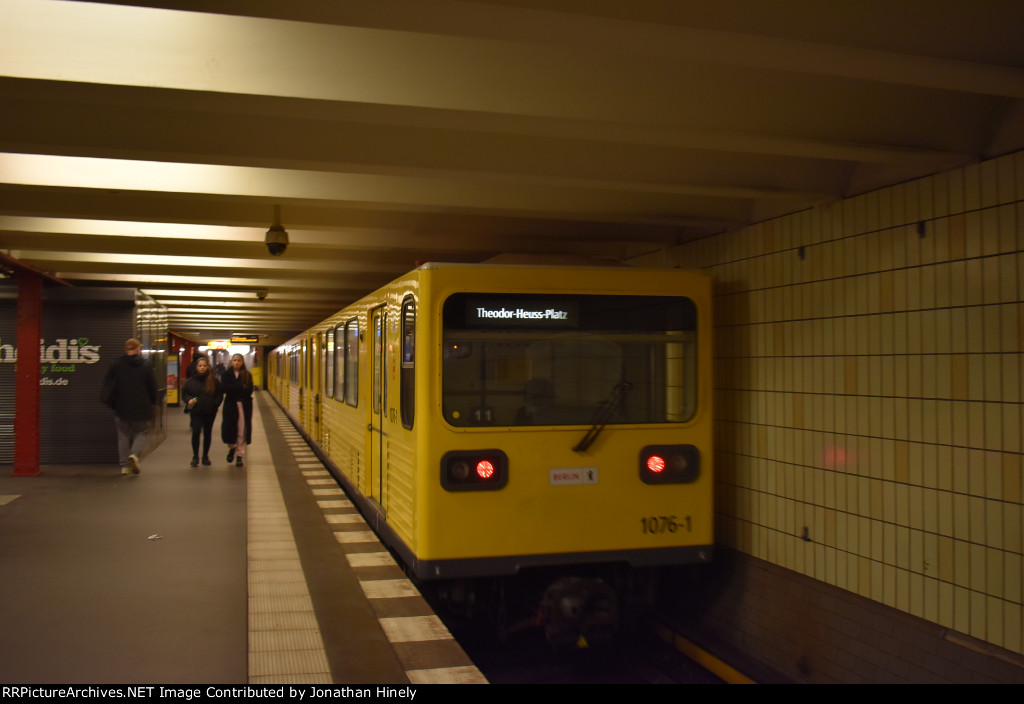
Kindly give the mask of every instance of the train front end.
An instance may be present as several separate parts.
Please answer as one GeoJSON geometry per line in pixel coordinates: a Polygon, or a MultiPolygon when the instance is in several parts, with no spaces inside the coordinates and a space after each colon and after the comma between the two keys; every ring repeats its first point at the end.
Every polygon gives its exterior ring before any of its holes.
{"type": "MultiPolygon", "coordinates": [[[[431,374],[434,430],[422,437],[418,456],[436,464],[419,474],[418,552],[416,570],[421,577],[446,579],[513,574],[553,566],[620,565],[637,568],[708,561],[712,551],[711,296],[709,278],[694,272],[609,269],[451,267],[434,271],[422,289],[440,333],[429,341],[437,360],[436,376],[431,374]]],[[[564,609],[571,615],[587,600],[605,601],[592,583],[571,581],[559,590],[578,584],[583,595],[548,595],[556,621],[564,609]]]]}

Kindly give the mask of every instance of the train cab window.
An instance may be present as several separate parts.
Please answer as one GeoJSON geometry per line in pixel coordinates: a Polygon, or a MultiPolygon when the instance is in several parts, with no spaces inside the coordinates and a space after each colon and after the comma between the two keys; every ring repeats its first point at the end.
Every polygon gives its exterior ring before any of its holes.
{"type": "Polygon", "coordinates": [[[357,407],[358,403],[359,342],[359,329],[358,320],[354,318],[345,324],[345,361],[344,378],[345,401],[349,406],[357,407]]]}
{"type": "Polygon", "coordinates": [[[589,425],[599,416],[605,425],[686,422],[695,414],[697,379],[696,350],[697,310],[692,300],[681,296],[460,294],[447,298],[443,311],[442,411],[446,420],[453,426],[589,425]]]}
{"type": "Polygon", "coordinates": [[[335,375],[334,371],[335,353],[335,333],[333,329],[327,331],[324,335],[324,348],[322,352],[324,361],[323,374],[324,372],[324,397],[333,399],[335,391],[335,375]]]}
{"type": "Polygon", "coordinates": [[[401,321],[402,335],[400,388],[400,396],[401,416],[403,427],[411,430],[414,420],[415,386],[415,302],[411,296],[403,300],[401,321]]]}

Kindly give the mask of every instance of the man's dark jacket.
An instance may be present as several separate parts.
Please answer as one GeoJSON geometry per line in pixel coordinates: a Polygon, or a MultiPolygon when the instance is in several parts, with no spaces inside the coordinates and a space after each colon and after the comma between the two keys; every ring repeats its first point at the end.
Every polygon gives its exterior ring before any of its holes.
{"type": "Polygon", "coordinates": [[[133,421],[150,420],[153,416],[153,407],[157,399],[157,390],[151,367],[141,354],[133,355],[126,355],[121,356],[109,369],[104,380],[103,391],[103,401],[114,410],[117,417],[123,420],[133,421]]]}

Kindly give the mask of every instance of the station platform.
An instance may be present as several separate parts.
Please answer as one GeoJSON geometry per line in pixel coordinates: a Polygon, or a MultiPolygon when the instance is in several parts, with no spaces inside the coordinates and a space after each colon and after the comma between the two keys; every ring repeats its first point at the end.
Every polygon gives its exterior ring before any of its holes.
{"type": "Polygon", "coordinates": [[[284,414],[266,393],[256,392],[252,440],[242,469],[227,464],[217,421],[210,467],[191,468],[189,419],[176,408],[167,409],[168,438],[142,460],[141,475],[122,475],[115,465],[46,465],[38,477],[0,477],[0,682],[94,684],[414,684],[487,682],[383,547],[284,414]]]}

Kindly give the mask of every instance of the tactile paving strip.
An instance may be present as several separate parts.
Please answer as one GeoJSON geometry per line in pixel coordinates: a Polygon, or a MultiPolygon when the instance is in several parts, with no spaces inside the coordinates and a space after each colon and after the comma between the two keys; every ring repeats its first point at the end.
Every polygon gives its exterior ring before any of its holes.
{"type": "Polygon", "coordinates": [[[346,559],[354,570],[387,638],[393,645],[410,681],[415,684],[488,683],[473,664],[395,561],[293,425],[285,413],[275,406],[272,411],[275,422],[284,436],[295,461],[334,535],[346,554],[346,559]]]}
{"type": "Polygon", "coordinates": [[[254,684],[331,684],[332,678],[319,628],[300,562],[273,462],[269,456],[261,422],[257,422],[260,404],[254,404],[253,443],[246,455],[248,507],[248,539],[249,683],[254,684]]]}

